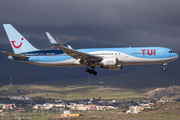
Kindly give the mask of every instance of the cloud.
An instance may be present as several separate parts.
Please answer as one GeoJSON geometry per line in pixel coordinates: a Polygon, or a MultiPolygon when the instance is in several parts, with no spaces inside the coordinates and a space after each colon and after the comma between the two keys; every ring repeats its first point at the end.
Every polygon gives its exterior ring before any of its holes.
{"type": "MultiPolygon", "coordinates": [[[[56,38],[62,39],[67,38],[67,40],[73,38],[82,40],[86,41],[91,41],[95,43],[100,42],[107,44],[113,45],[134,46],[159,46],[170,47],[173,49],[180,51],[179,45],[180,43],[180,6],[180,1],[174,0],[158,0],[154,1],[144,0],[111,0],[113,1],[95,0],[89,1],[79,0],[73,1],[75,0],[55,0],[51,1],[47,0],[40,0],[36,1],[26,0],[11,1],[7,0],[8,1],[0,1],[0,23],[11,23],[17,29],[25,36],[29,38],[33,36],[39,40],[47,40],[46,36],[43,32],[49,31],[56,38]]],[[[0,41],[0,43],[4,43],[5,35],[3,29],[0,29],[0,36],[4,39],[0,41]]]]}

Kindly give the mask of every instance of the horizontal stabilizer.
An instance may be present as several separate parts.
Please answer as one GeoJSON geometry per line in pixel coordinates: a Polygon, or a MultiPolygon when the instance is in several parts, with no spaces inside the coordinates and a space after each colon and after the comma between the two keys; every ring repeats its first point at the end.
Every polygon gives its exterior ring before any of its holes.
{"type": "Polygon", "coordinates": [[[28,59],[30,57],[27,57],[20,55],[8,52],[4,51],[1,51],[1,52],[10,56],[15,57],[21,59],[28,59]]]}

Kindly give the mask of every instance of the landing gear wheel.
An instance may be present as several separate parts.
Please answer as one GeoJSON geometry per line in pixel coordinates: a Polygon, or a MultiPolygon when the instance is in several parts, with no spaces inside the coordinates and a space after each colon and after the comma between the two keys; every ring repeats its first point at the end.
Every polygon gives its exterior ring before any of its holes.
{"type": "Polygon", "coordinates": [[[87,72],[89,72],[89,69],[87,68],[84,70],[87,72]]]}
{"type": "Polygon", "coordinates": [[[92,74],[93,72],[93,70],[89,70],[89,74],[92,74]]]}
{"type": "Polygon", "coordinates": [[[95,71],[93,71],[93,75],[97,75],[97,72],[95,71]]]}
{"type": "Polygon", "coordinates": [[[167,67],[167,63],[164,63],[163,66],[163,70],[164,72],[168,69],[166,69],[167,67]]]}
{"type": "Polygon", "coordinates": [[[97,75],[97,72],[95,71],[94,70],[95,67],[91,68],[87,68],[86,67],[85,72],[89,72],[89,74],[97,75]]]}

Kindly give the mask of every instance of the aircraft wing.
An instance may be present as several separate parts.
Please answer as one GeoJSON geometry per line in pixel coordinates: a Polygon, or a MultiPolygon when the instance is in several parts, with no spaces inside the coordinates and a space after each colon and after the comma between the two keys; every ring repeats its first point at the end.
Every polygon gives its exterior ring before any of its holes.
{"type": "Polygon", "coordinates": [[[86,53],[79,51],[75,50],[68,46],[69,47],[62,46],[56,42],[52,36],[47,32],[46,33],[51,43],[52,44],[58,48],[62,49],[64,52],[65,53],[70,56],[76,59],[86,60],[95,61],[101,61],[102,59],[102,57],[97,56],[86,53]]]}
{"type": "Polygon", "coordinates": [[[8,52],[4,51],[0,51],[3,53],[11,56],[14,57],[21,59],[28,59],[30,57],[27,57],[20,55],[8,52]]]}

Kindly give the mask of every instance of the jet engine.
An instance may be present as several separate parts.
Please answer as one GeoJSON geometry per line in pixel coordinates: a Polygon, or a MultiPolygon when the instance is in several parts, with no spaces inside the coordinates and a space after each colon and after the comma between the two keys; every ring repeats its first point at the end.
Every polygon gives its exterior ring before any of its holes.
{"type": "Polygon", "coordinates": [[[116,58],[105,58],[98,64],[102,65],[99,67],[104,68],[111,70],[121,70],[122,69],[122,65],[118,65],[118,59],[116,58]]]}
{"type": "Polygon", "coordinates": [[[118,63],[118,62],[117,58],[104,58],[101,62],[102,66],[105,67],[116,67],[118,63]]]}

